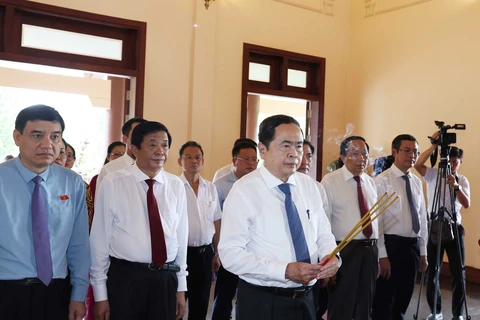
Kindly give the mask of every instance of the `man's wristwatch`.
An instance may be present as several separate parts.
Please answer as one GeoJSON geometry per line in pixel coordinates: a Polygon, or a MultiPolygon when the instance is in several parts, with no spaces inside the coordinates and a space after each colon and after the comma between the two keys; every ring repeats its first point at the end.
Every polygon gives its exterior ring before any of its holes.
{"type": "Polygon", "coordinates": [[[460,185],[456,187],[454,189],[455,193],[456,192],[461,190],[461,186],[460,185]]]}

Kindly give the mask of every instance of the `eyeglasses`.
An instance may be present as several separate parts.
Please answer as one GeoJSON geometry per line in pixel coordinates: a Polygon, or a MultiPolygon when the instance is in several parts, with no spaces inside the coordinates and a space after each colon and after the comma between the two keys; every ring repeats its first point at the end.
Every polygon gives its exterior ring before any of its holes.
{"type": "Polygon", "coordinates": [[[67,152],[66,152],[66,156],[68,160],[72,160],[76,158],[74,156],[73,153],[67,152]]]}
{"type": "Polygon", "coordinates": [[[398,149],[398,150],[403,152],[403,153],[407,155],[411,155],[415,157],[417,157],[421,154],[420,153],[417,149],[409,150],[411,149],[398,149]]]}
{"type": "Polygon", "coordinates": [[[191,161],[195,161],[196,162],[201,161],[203,157],[199,155],[195,156],[189,155],[184,155],[183,158],[186,159],[191,162],[191,161]]]}
{"type": "Polygon", "coordinates": [[[254,162],[258,164],[259,162],[260,161],[256,158],[250,158],[248,157],[244,158],[236,157],[235,159],[242,161],[249,162],[254,162]]]}
{"type": "Polygon", "coordinates": [[[115,159],[120,157],[124,155],[120,153],[110,153],[109,156],[115,158],[115,159]]]}

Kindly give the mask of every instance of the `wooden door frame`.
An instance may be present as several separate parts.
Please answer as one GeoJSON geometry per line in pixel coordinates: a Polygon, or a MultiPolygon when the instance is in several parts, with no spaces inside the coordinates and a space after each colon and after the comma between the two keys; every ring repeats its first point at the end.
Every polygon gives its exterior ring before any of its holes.
{"type": "Polygon", "coordinates": [[[146,40],[147,24],[143,22],[124,19],[75,10],[24,0],[0,0],[0,60],[4,60],[72,69],[102,73],[115,76],[136,78],[135,99],[135,116],[143,117],[144,99],[146,40]],[[23,23],[48,28],[122,40],[122,59],[119,61],[23,47],[21,45],[21,29],[23,23]]]}
{"type": "Polygon", "coordinates": [[[317,151],[316,160],[316,180],[320,181],[322,176],[324,113],[325,77],[325,73],[326,59],[324,58],[301,54],[252,44],[244,43],[243,50],[242,84],[241,109],[241,124],[240,137],[246,137],[247,115],[247,98],[249,93],[264,94],[286,97],[304,99],[310,102],[312,115],[310,124],[311,132],[311,143],[315,146],[317,151]],[[301,89],[287,86],[287,72],[290,60],[296,63],[304,63],[318,67],[308,80],[306,89],[301,89]],[[252,53],[256,55],[256,59],[261,59],[263,63],[270,64],[271,70],[275,69],[271,74],[275,75],[276,79],[271,79],[270,83],[266,83],[249,80],[249,63],[252,61],[251,56],[252,53]]]}

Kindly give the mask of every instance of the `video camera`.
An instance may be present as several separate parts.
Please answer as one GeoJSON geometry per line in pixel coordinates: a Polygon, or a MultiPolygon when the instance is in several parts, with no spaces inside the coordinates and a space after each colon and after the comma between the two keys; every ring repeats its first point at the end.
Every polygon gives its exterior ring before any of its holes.
{"type": "Polygon", "coordinates": [[[439,129],[440,134],[438,140],[434,141],[432,141],[432,144],[438,144],[441,148],[446,147],[450,145],[451,144],[456,143],[456,133],[450,133],[446,132],[450,129],[461,130],[466,130],[466,125],[464,124],[454,124],[453,126],[447,125],[442,121],[434,121],[435,124],[439,129]]]}

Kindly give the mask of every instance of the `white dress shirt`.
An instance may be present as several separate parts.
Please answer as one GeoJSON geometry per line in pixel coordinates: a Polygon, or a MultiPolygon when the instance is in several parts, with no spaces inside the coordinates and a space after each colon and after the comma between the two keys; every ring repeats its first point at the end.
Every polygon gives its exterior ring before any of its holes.
{"type": "Polygon", "coordinates": [[[227,175],[235,170],[235,166],[231,162],[230,164],[223,167],[217,170],[214,175],[212,182],[214,182],[221,178],[222,177],[227,175]]]}
{"type": "MultiPolygon", "coordinates": [[[[435,192],[436,186],[436,182],[438,175],[438,168],[431,168],[427,167],[427,169],[424,177],[423,177],[426,182],[427,186],[428,209],[428,213],[431,213],[432,208],[432,204],[435,192]]],[[[464,176],[457,173],[458,183],[461,188],[463,193],[469,197],[470,195],[470,187],[468,179],[464,176]]],[[[455,199],[455,206],[456,212],[457,224],[461,224],[462,218],[460,211],[463,207],[457,197],[455,199]]],[[[445,191],[445,204],[447,209],[450,214],[453,214],[450,205],[451,201],[449,189],[448,188],[446,193],[445,191]]],[[[441,180],[442,186],[440,193],[441,197],[443,197],[444,191],[443,185],[445,181],[444,179],[441,180]]],[[[441,200],[443,204],[443,199],[441,199],[441,200]]],[[[444,215],[447,216],[447,214],[444,215]]]]}
{"type": "MultiPolygon", "coordinates": [[[[296,262],[296,258],[285,209],[285,195],[277,186],[284,183],[274,176],[263,166],[235,182],[224,204],[219,250],[220,258],[225,269],[237,275],[242,279],[254,285],[281,287],[298,287],[299,284],[285,278],[286,266],[292,262],[296,262]]],[[[328,220],[323,210],[321,198],[315,181],[303,173],[296,173],[288,179],[291,189],[292,197],[298,211],[303,228],[312,263],[316,263],[318,258],[322,258],[331,252],[336,246],[335,240],[331,232],[328,220]]],[[[314,284],[317,280],[311,280],[310,285],[314,284]]]]}
{"type": "MultiPolygon", "coordinates": [[[[110,264],[109,256],[133,262],[148,263],[152,262],[150,232],[147,201],[148,184],[144,181],[150,178],[135,165],[108,175],[99,187],[99,191],[95,200],[95,211],[90,238],[92,263],[91,268],[91,283],[94,291],[95,301],[107,300],[107,274],[110,264]]],[[[154,192],[158,205],[165,238],[167,253],[167,262],[174,262],[182,269],[177,273],[178,279],[178,291],[186,291],[186,257],[188,232],[187,209],[184,184],[178,177],[162,170],[155,177],[154,192]]]]}
{"type": "MultiPolygon", "coordinates": [[[[358,200],[357,187],[357,183],[352,173],[345,166],[335,171],[324,176],[321,183],[325,189],[327,195],[329,208],[326,212],[332,227],[332,231],[337,241],[342,241],[356,224],[360,221],[361,217],[358,200]]],[[[374,180],[363,172],[360,176],[362,191],[369,209],[377,200],[377,192],[374,180]]],[[[378,226],[378,221],[374,220],[371,225],[373,233],[370,239],[378,239],[379,235],[378,226]]],[[[354,239],[366,239],[364,234],[361,232],[354,239]]]]}
{"type": "Polygon", "coordinates": [[[126,152],[124,155],[116,159],[109,162],[103,166],[98,176],[97,180],[97,184],[96,193],[99,189],[98,185],[99,186],[102,181],[105,177],[107,175],[113,172],[115,172],[126,168],[132,166],[135,162],[136,161],[127,154],[126,152]]]}
{"type": "MultiPolygon", "coordinates": [[[[392,204],[379,218],[379,227],[383,234],[414,238],[418,237],[421,256],[427,256],[426,248],[428,233],[426,208],[421,179],[409,172],[412,194],[415,201],[419,219],[420,227],[418,235],[412,229],[412,221],[408,199],[406,192],[406,181],[402,178],[405,174],[393,164],[391,167],[375,178],[379,197],[385,192],[391,193],[396,190],[399,199],[392,204]]],[[[387,257],[387,254],[384,242],[384,238],[381,231],[378,243],[379,253],[379,258],[387,257]]]]}
{"type": "Polygon", "coordinates": [[[327,211],[329,210],[328,197],[327,197],[325,189],[320,182],[316,181],[315,181],[319,190],[323,205],[323,208],[328,217],[329,215],[327,211]]]}
{"type": "Polygon", "coordinates": [[[221,212],[218,198],[218,194],[214,185],[210,182],[205,180],[201,177],[199,177],[198,197],[195,193],[183,173],[180,178],[184,184],[186,193],[189,229],[188,246],[196,247],[211,244],[215,232],[214,221],[221,219],[221,212]]]}

